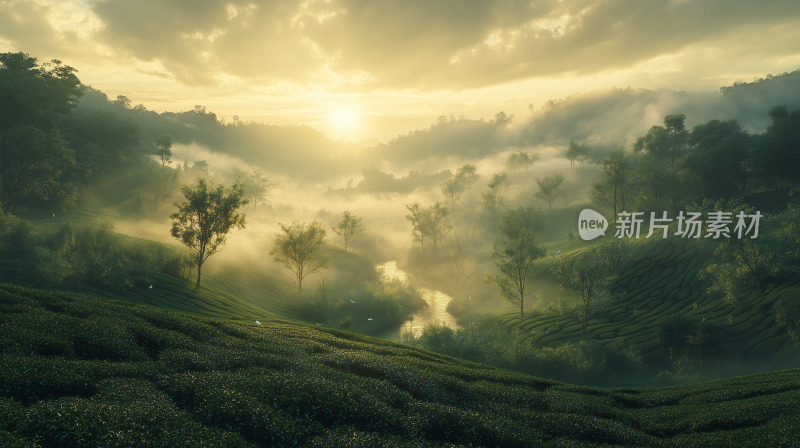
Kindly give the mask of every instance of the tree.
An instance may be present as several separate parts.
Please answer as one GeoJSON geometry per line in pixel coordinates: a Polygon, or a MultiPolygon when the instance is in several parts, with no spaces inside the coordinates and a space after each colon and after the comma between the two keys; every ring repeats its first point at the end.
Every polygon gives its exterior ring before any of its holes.
{"type": "Polygon", "coordinates": [[[497,196],[502,197],[507,193],[510,188],[511,184],[511,180],[507,173],[504,170],[503,172],[494,174],[488,186],[497,196]]]}
{"type": "Polygon", "coordinates": [[[344,249],[346,254],[348,243],[356,239],[366,230],[362,224],[362,218],[352,214],[348,209],[342,213],[342,219],[333,230],[336,234],[344,239],[345,243],[344,249]]]}
{"type": "Polygon", "coordinates": [[[668,130],[662,126],[653,126],[648,131],[647,135],[637,138],[632,147],[633,154],[645,154],[659,160],[666,160],[670,155],[671,147],[673,143],[668,130]]]}
{"type": "Polygon", "coordinates": [[[477,172],[477,167],[473,164],[465,164],[457,170],[456,178],[461,179],[467,186],[469,192],[471,189],[471,185],[475,183],[480,179],[480,175],[477,172]]]}
{"type": "Polygon", "coordinates": [[[534,193],[534,197],[541,199],[547,202],[549,207],[549,211],[552,211],[552,205],[553,203],[561,193],[560,191],[560,187],[564,179],[562,174],[556,172],[553,177],[547,177],[543,179],[537,178],[535,179],[539,187],[539,192],[534,193]]]}
{"type": "Polygon", "coordinates": [[[539,160],[539,156],[535,155],[531,155],[524,151],[521,151],[517,153],[518,155],[519,163],[524,167],[527,173],[528,167],[534,163],[539,160]]]}
{"type": "Polygon", "coordinates": [[[491,275],[487,274],[484,278],[484,283],[497,285],[503,298],[516,306],[520,307],[521,317],[524,317],[524,299],[530,292],[527,283],[528,277],[533,267],[534,261],[545,256],[545,248],[539,244],[534,223],[534,214],[531,209],[520,208],[510,211],[501,215],[501,222],[499,226],[500,236],[495,242],[491,259],[496,268],[500,271],[500,275],[491,275]]]}
{"type": "Polygon", "coordinates": [[[464,183],[462,179],[455,177],[455,178],[445,181],[440,184],[441,192],[445,197],[451,204],[451,209],[455,211],[455,205],[463,193],[464,189],[464,183]]]}
{"type": "Polygon", "coordinates": [[[271,182],[262,169],[255,168],[249,176],[247,183],[247,185],[249,192],[249,196],[253,199],[254,207],[257,207],[258,200],[265,201],[271,196],[271,192],[277,185],[271,182]]]}
{"type": "Polygon", "coordinates": [[[428,233],[429,219],[428,214],[428,210],[422,208],[418,202],[413,204],[406,204],[406,208],[410,211],[410,214],[404,217],[412,224],[412,236],[421,243],[423,250],[424,246],[425,237],[428,233]]]}
{"type": "Polygon", "coordinates": [[[173,143],[170,135],[166,134],[159,137],[154,141],[158,149],[157,153],[164,167],[166,163],[171,163],[171,156],[173,155],[171,149],[173,143]]]}
{"type": "Polygon", "coordinates": [[[631,165],[630,156],[625,152],[624,147],[620,147],[620,149],[612,152],[603,157],[603,172],[600,176],[600,180],[591,183],[588,195],[590,200],[598,204],[604,205],[608,205],[614,208],[614,217],[616,220],[618,205],[624,212],[631,192],[631,165]]]}
{"type": "Polygon", "coordinates": [[[562,301],[553,307],[555,312],[575,320],[582,325],[582,333],[586,333],[590,320],[606,311],[612,303],[612,296],[605,289],[622,269],[627,261],[629,252],[627,241],[620,239],[605,240],[601,245],[588,250],[570,265],[566,257],[562,257],[553,270],[560,283],[561,289],[575,291],[582,299],[578,304],[570,305],[562,301]]]}
{"type": "Polygon", "coordinates": [[[61,182],[61,175],[74,164],[74,155],[53,127],[58,116],[68,114],[76,105],[84,90],[72,67],[62,65],[58,59],[38,66],[36,58],[21,53],[0,53],[0,203],[4,212],[8,212],[32,200],[45,200],[55,196],[65,203],[74,202],[74,184],[61,182]]]}
{"type": "Polygon", "coordinates": [[[664,121],[665,128],[672,133],[671,138],[671,160],[672,166],[674,166],[676,153],[680,147],[681,139],[679,135],[685,131],[685,127],[684,123],[685,119],[685,114],[677,114],[675,115],[671,115],[665,116],[664,121]]]}
{"type": "Polygon", "coordinates": [[[642,154],[632,158],[633,173],[632,182],[632,188],[636,190],[639,207],[656,211],[672,211],[678,207],[682,189],[677,169],[671,167],[666,160],[642,154]]]}
{"type": "Polygon", "coordinates": [[[216,185],[201,178],[196,186],[184,185],[181,190],[186,200],[183,204],[175,204],[178,208],[178,212],[171,214],[170,218],[175,220],[172,225],[171,235],[183,243],[195,254],[198,273],[196,287],[200,286],[202,264],[212,255],[220,251],[226,241],[228,233],[234,228],[243,229],[245,225],[245,215],[237,213],[238,209],[250,202],[244,198],[244,187],[237,181],[230,190],[221,185],[216,185]]]}
{"type": "Polygon", "coordinates": [[[174,190],[178,181],[178,172],[169,167],[158,167],[157,165],[149,172],[147,188],[153,195],[155,210],[157,211],[159,205],[164,204],[169,196],[174,190]]]}
{"type": "Polygon", "coordinates": [[[429,207],[427,213],[427,223],[426,230],[428,231],[430,238],[434,244],[434,251],[437,251],[438,243],[444,239],[451,228],[452,227],[449,220],[449,211],[447,207],[438,201],[437,203],[429,207]]]}
{"type": "Polygon", "coordinates": [[[2,211],[7,213],[34,200],[47,200],[54,196],[63,204],[72,204],[75,198],[75,184],[61,182],[62,174],[75,164],[73,151],[66,147],[66,142],[60,138],[59,131],[52,129],[44,131],[31,126],[15,126],[3,134],[4,143],[0,152],[0,204],[2,211]]]}
{"type": "Polygon", "coordinates": [[[330,258],[328,254],[321,251],[326,242],[326,232],[324,227],[320,222],[315,220],[307,225],[294,221],[290,224],[278,223],[283,233],[278,235],[269,254],[273,256],[275,261],[282,264],[296,274],[298,286],[298,292],[302,294],[302,282],[305,277],[330,266],[330,258]]]}
{"type": "Polygon", "coordinates": [[[580,144],[576,143],[574,139],[569,142],[568,148],[563,154],[565,158],[569,160],[571,164],[571,168],[574,168],[574,164],[576,160],[585,160],[588,156],[588,148],[586,144],[580,144]]]}
{"type": "Polygon", "coordinates": [[[772,123],[763,135],[762,147],[758,159],[761,174],[765,181],[777,190],[779,182],[785,182],[794,186],[800,183],[800,158],[800,114],[800,107],[790,112],[784,104],[773,107],[769,112],[772,123]]]}
{"type": "Polygon", "coordinates": [[[522,166],[522,162],[520,159],[519,153],[514,152],[510,154],[507,158],[505,163],[505,167],[515,173],[516,169],[521,168],[522,166]]]}
{"type": "Polygon", "coordinates": [[[688,137],[693,150],[681,160],[680,167],[693,186],[693,192],[698,202],[705,198],[716,199],[727,199],[746,191],[747,186],[752,169],[753,149],[751,137],[736,120],[721,121],[713,120],[696,126],[688,137]],[[731,188],[732,184],[738,188],[731,188]]]}
{"type": "Polygon", "coordinates": [[[464,242],[466,238],[466,232],[460,227],[449,233],[447,238],[446,238],[449,245],[449,252],[447,256],[450,268],[457,281],[460,280],[466,256],[464,252],[464,242]]]}

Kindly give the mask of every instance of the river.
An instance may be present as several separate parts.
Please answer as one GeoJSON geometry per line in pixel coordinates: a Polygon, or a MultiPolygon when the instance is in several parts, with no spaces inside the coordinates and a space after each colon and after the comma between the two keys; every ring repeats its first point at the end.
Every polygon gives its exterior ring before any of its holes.
{"type": "MultiPolygon", "coordinates": [[[[452,299],[450,296],[440,291],[422,287],[416,287],[422,298],[427,302],[428,306],[416,311],[412,316],[412,320],[408,321],[397,329],[386,332],[379,337],[395,341],[400,341],[402,335],[407,332],[411,332],[416,336],[420,336],[425,326],[437,322],[442,323],[453,329],[461,329],[456,320],[447,310],[447,306],[452,299]]],[[[398,269],[395,260],[381,264],[376,267],[383,270],[383,275],[388,278],[397,278],[401,280],[406,280],[408,276],[404,271],[398,269]]]]}

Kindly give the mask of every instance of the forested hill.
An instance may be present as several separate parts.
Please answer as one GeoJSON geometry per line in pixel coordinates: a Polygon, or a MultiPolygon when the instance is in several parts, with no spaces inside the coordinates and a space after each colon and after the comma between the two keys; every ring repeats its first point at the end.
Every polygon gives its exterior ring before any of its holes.
{"type": "Polygon", "coordinates": [[[160,135],[169,134],[175,144],[198,144],[212,151],[236,157],[249,164],[261,167],[269,172],[291,172],[296,176],[316,178],[341,175],[345,172],[358,171],[363,167],[353,167],[339,155],[358,152],[358,146],[328,139],[323,133],[307,126],[283,126],[235,120],[226,124],[216,114],[202,106],[197,106],[191,111],[158,113],[149,110],[143,105],[132,106],[127,97],[121,96],[114,100],[109,99],[105,93],[90,88],[85,92],[73,114],[91,114],[99,110],[114,114],[139,128],[141,149],[143,153],[155,154],[157,150],[154,142],[160,135]]]}
{"type": "Polygon", "coordinates": [[[151,154],[156,153],[155,138],[168,133],[176,144],[197,144],[216,152],[236,157],[249,164],[261,167],[269,172],[288,172],[311,179],[330,179],[357,173],[366,167],[387,160],[398,170],[423,160],[455,156],[466,160],[485,157],[514,147],[543,146],[565,147],[571,139],[582,141],[599,150],[615,148],[624,142],[630,143],[653,126],[662,124],[663,117],[672,114],[685,114],[687,128],[715,119],[736,120],[750,133],[761,133],[770,123],[768,112],[775,105],[786,105],[789,110],[800,107],[800,70],[723,87],[713,93],[662,91],[614,88],[573,95],[563,100],[552,100],[522,116],[507,116],[503,111],[488,119],[447,118],[443,116],[429,128],[409,132],[386,143],[364,149],[354,145],[330,140],[322,133],[308,126],[281,126],[235,120],[226,124],[214,113],[199,105],[190,111],[157,113],[140,104],[134,107],[124,95],[112,101],[101,91],[89,89],[83,96],[73,114],[91,114],[99,110],[112,113],[139,128],[141,152],[151,154]]]}
{"type": "Polygon", "coordinates": [[[570,140],[582,141],[596,149],[617,148],[623,142],[630,144],[654,125],[663,125],[664,116],[685,113],[687,130],[710,120],[736,120],[750,133],[762,133],[771,122],[768,112],[774,105],[786,105],[789,111],[800,107],[800,69],[793,72],[755,80],[749,83],[738,81],[713,93],[654,91],[643,89],[619,88],[605,89],[584,94],[578,93],[563,100],[552,100],[522,116],[509,117],[501,112],[487,120],[455,119],[442,116],[439,121],[428,129],[413,131],[370,149],[362,155],[365,165],[385,159],[400,167],[406,164],[429,158],[454,156],[466,159],[488,156],[511,148],[542,145],[565,148],[570,140]]]}

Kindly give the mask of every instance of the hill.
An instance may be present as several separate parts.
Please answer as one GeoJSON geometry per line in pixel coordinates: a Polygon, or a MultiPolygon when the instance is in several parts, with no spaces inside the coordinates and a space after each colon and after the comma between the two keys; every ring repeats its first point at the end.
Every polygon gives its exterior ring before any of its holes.
{"type": "Polygon", "coordinates": [[[394,343],[336,330],[321,330],[280,323],[256,324],[201,318],[152,307],[73,294],[40,291],[5,285],[0,286],[0,315],[2,358],[0,365],[0,444],[9,447],[181,446],[416,447],[472,446],[537,447],[584,446],[729,446],[735,439],[737,446],[797,446],[800,427],[797,403],[800,396],[799,370],[787,370],[699,384],[661,388],[602,389],[578,387],[475,364],[394,343]]]}

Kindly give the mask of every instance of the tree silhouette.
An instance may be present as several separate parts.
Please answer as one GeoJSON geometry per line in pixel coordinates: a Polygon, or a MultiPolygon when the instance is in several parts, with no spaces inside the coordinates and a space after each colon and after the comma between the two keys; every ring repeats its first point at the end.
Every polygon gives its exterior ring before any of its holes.
{"type": "Polygon", "coordinates": [[[244,196],[244,189],[240,183],[236,182],[230,190],[201,178],[196,186],[184,185],[182,191],[186,201],[181,204],[175,204],[178,208],[178,212],[172,214],[170,218],[175,220],[172,226],[171,235],[189,248],[195,255],[198,268],[197,287],[200,286],[202,264],[211,256],[218,252],[225,243],[229,232],[235,227],[241,229],[245,228],[245,215],[237,213],[238,209],[249,202],[244,196]]]}

